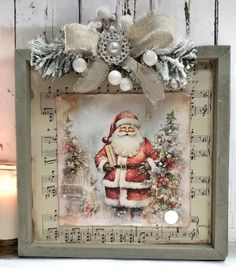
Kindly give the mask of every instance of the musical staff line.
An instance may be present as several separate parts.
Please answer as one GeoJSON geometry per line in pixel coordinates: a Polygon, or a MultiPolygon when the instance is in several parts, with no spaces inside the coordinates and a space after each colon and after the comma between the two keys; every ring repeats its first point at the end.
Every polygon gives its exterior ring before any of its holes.
{"type": "Polygon", "coordinates": [[[57,240],[57,239],[66,243],[107,243],[111,244],[114,243],[131,244],[135,243],[140,244],[154,244],[163,239],[170,241],[175,241],[180,238],[189,238],[191,242],[198,237],[201,228],[207,229],[210,227],[204,224],[200,224],[200,220],[198,216],[193,216],[191,222],[191,226],[188,231],[181,227],[174,228],[174,227],[165,228],[156,226],[153,230],[147,231],[142,228],[134,227],[126,227],[126,229],[119,229],[112,227],[104,227],[104,228],[95,226],[89,227],[63,228],[51,227],[45,228],[45,224],[49,222],[54,222],[57,218],[56,210],[54,215],[44,215],[43,220],[43,229],[42,231],[47,240],[57,240]]]}
{"type": "MultiPolygon", "coordinates": [[[[206,61],[197,65],[192,81],[189,84],[189,89],[185,91],[191,98],[191,151],[192,169],[189,176],[191,185],[190,188],[191,201],[195,203],[199,202],[205,206],[205,214],[192,217],[191,225],[187,228],[175,227],[135,227],[119,226],[115,227],[99,226],[84,226],[68,227],[60,226],[60,220],[58,202],[54,202],[58,198],[57,165],[57,136],[53,134],[57,131],[56,126],[56,97],[67,92],[64,90],[59,90],[51,88],[42,89],[37,100],[37,111],[38,115],[43,122],[40,132],[37,137],[32,141],[37,142],[41,139],[41,152],[39,152],[42,162],[39,178],[41,182],[36,190],[38,191],[38,197],[47,205],[36,207],[42,218],[42,229],[36,231],[41,234],[40,240],[57,241],[61,243],[73,243],[84,244],[88,243],[127,244],[137,244],[141,243],[145,244],[166,243],[192,243],[202,241],[208,241],[208,237],[202,236],[202,233],[210,234],[210,229],[207,216],[211,213],[206,208],[210,202],[211,184],[211,171],[201,172],[196,166],[197,161],[211,161],[212,141],[211,129],[209,128],[206,132],[201,133],[196,122],[199,124],[200,120],[211,123],[213,96],[213,89],[211,83],[202,83],[200,75],[206,70],[210,72],[214,67],[212,62],[206,61]]],[[[196,213],[192,208],[191,213],[196,213]]]]}

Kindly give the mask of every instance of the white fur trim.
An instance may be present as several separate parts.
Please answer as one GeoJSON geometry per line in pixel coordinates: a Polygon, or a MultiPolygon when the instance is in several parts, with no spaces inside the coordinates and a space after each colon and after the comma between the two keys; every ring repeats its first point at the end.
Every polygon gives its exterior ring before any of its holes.
{"type": "Polygon", "coordinates": [[[116,122],[116,127],[118,127],[125,124],[130,124],[135,126],[139,128],[140,128],[141,124],[140,123],[137,119],[131,118],[123,118],[116,122]]]}
{"type": "Polygon", "coordinates": [[[116,206],[120,205],[120,203],[118,199],[113,199],[107,198],[105,195],[104,201],[107,205],[116,206]]]}
{"type": "MultiPolygon", "coordinates": [[[[119,186],[122,188],[139,189],[143,189],[151,187],[147,185],[145,185],[141,182],[127,182],[126,179],[127,170],[120,170],[119,177],[119,186]]],[[[127,158],[121,156],[120,159],[119,158],[117,159],[121,162],[118,164],[122,164],[125,165],[127,162],[127,158]]]]}
{"type": "Polygon", "coordinates": [[[137,189],[143,189],[150,188],[150,185],[146,185],[142,182],[128,182],[124,179],[125,180],[120,181],[120,187],[122,188],[137,189]]]}
{"type": "MultiPolygon", "coordinates": [[[[116,169],[115,175],[115,179],[114,181],[110,181],[106,179],[103,180],[103,185],[106,187],[115,188],[117,187],[135,189],[143,189],[150,188],[150,185],[146,185],[142,182],[130,182],[126,181],[126,178],[127,170],[121,169],[116,169]]],[[[118,156],[117,163],[119,165],[126,165],[127,163],[127,157],[118,156]]],[[[153,161],[154,165],[155,165],[154,161],[150,158],[153,161]]]]}
{"type": "Polygon", "coordinates": [[[108,162],[108,158],[106,157],[102,158],[102,159],[99,164],[98,167],[98,171],[102,173],[104,173],[103,166],[104,168],[104,164],[108,162]]]}
{"type": "Polygon", "coordinates": [[[149,205],[153,199],[152,197],[144,200],[128,200],[127,197],[127,189],[121,189],[120,192],[120,204],[121,206],[132,207],[130,208],[137,207],[145,207],[149,205]]]}
{"type": "MultiPolygon", "coordinates": [[[[128,171],[120,169],[116,169],[115,174],[115,179],[114,181],[110,181],[105,179],[103,181],[103,185],[107,187],[115,188],[120,186],[120,183],[121,177],[126,177],[126,172],[128,171]]],[[[117,163],[117,165],[126,165],[127,161],[127,157],[118,156],[117,163]]]]}
{"type": "Polygon", "coordinates": [[[146,160],[150,166],[151,168],[151,172],[154,172],[156,169],[157,168],[155,163],[153,159],[149,157],[149,158],[146,159],[146,160]]]}
{"type": "Polygon", "coordinates": [[[103,179],[103,185],[106,187],[114,188],[119,187],[119,181],[115,179],[114,181],[110,181],[106,179],[103,179]]]}

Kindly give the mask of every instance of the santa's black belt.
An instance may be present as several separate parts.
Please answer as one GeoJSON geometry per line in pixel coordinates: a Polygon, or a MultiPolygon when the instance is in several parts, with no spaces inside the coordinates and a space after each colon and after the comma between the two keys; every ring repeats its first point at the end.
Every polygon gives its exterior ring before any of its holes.
{"type": "Polygon", "coordinates": [[[127,165],[115,165],[114,168],[121,169],[125,169],[123,170],[130,169],[136,169],[140,166],[138,165],[133,165],[129,164],[127,165]]]}

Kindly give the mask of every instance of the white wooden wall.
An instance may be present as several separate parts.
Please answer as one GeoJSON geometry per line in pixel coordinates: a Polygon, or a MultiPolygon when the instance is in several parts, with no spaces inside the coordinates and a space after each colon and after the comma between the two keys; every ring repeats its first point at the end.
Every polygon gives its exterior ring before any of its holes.
{"type": "MultiPolygon", "coordinates": [[[[15,48],[27,48],[28,41],[43,33],[45,33],[49,41],[53,39],[58,32],[61,25],[71,22],[81,22],[86,23],[95,17],[95,11],[97,7],[107,5],[115,13],[117,2],[123,2],[123,0],[48,0],[0,0],[0,9],[1,13],[0,20],[0,105],[0,161],[16,161],[15,141],[14,100],[14,52],[15,48]]],[[[236,4],[236,0],[155,0],[156,9],[162,14],[174,16],[179,20],[178,37],[188,36],[195,41],[197,45],[210,45],[217,44],[232,45],[232,80],[231,85],[232,89],[231,98],[231,103],[236,102],[236,65],[233,60],[236,59],[236,44],[235,29],[236,21],[235,16],[236,4]]],[[[230,173],[230,203],[229,226],[229,238],[230,242],[236,242],[236,182],[235,184],[236,173],[233,167],[236,162],[236,129],[232,119],[236,116],[236,105],[232,105],[231,112],[232,123],[231,132],[230,173]]],[[[123,5],[118,7],[118,12],[129,12],[136,17],[148,10],[149,0],[124,0],[123,5]]]]}

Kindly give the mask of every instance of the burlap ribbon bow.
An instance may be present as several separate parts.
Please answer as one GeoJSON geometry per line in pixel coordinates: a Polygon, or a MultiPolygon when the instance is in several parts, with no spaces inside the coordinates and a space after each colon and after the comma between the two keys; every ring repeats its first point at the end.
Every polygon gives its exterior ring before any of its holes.
{"type": "MultiPolygon", "coordinates": [[[[174,38],[176,26],[175,19],[171,17],[163,16],[152,13],[138,20],[125,31],[124,36],[128,41],[130,47],[129,56],[119,65],[124,69],[133,73],[139,82],[142,88],[144,93],[152,103],[155,105],[157,101],[164,98],[165,94],[165,87],[157,73],[154,69],[144,64],[139,63],[136,59],[144,53],[148,49],[159,49],[164,48],[171,44],[174,38]]],[[[105,80],[109,72],[110,67],[100,56],[98,52],[98,44],[100,37],[100,33],[86,25],[74,23],[63,26],[63,29],[65,37],[65,47],[66,51],[78,51],[91,54],[96,59],[86,72],[83,78],[78,79],[74,87],[74,92],[85,93],[94,90],[105,80]]]]}

